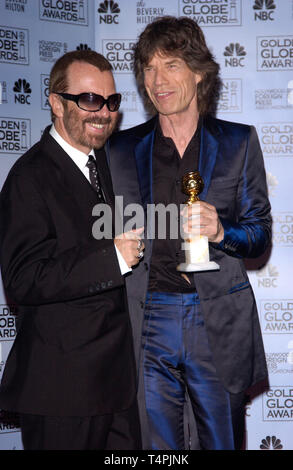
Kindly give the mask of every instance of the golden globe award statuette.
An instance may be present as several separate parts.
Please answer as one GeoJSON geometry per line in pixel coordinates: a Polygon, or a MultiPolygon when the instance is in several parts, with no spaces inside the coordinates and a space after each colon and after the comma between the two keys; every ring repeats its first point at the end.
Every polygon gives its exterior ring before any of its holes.
{"type": "MultiPolygon", "coordinates": [[[[185,251],[185,263],[180,263],[177,267],[177,271],[190,272],[216,270],[220,269],[219,265],[209,259],[209,252],[208,239],[206,236],[198,235],[192,235],[188,238],[186,238],[184,243],[182,243],[182,247],[185,251]]],[[[204,187],[204,183],[198,171],[190,172],[184,175],[182,179],[182,191],[190,197],[186,202],[187,205],[191,205],[195,202],[200,200],[198,196],[202,191],[204,187]]]]}

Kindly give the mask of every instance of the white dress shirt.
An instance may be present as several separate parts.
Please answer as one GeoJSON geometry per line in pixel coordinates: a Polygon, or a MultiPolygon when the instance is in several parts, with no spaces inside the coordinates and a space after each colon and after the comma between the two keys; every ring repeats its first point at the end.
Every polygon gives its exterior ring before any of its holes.
{"type": "MultiPolygon", "coordinates": [[[[55,127],[53,123],[50,130],[50,134],[74,162],[84,175],[90,183],[89,172],[89,168],[86,166],[88,162],[89,155],[93,155],[95,159],[94,149],[91,150],[88,155],[84,153],[72,146],[62,138],[55,127]]],[[[114,245],[116,252],[121,273],[123,275],[133,270],[128,266],[122,255],[114,243],[114,245]]]]}

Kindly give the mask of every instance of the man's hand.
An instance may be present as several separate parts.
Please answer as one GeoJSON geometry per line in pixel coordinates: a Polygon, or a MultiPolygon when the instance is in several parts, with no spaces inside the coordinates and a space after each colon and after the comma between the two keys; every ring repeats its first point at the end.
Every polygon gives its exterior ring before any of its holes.
{"type": "Polygon", "coordinates": [[[215,207],[203,201],[198,201],[189,206],[185,207],[181,215],[187,220],[183,224],[183,228],[184,232],[190,235],[200,235],[208,237],[208,241],[212,242],[219,243],[223,240],[224,236],[224,230],[219,218],[215,207]]]}
{"type": "Polygon", "coordinates": [[[141,239],[140,235],[144,232],[144,227],[120,234],[114,240],[115,245],[123,257],[129,268],[136,265],[140,260],[143,256],[143,251],[145,246],[141,239]]]}

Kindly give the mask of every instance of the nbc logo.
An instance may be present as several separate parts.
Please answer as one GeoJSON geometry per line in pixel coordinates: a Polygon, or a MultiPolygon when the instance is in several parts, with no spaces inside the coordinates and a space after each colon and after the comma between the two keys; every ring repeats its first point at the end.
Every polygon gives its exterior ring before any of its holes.
{"type": "Polygon", "coordinates": [[[288,82],[288,86],[287,99],[289,105],[293,105],[293,80],[291,80],[288,82]]]}
{"type": "Polygon", "coordinates": [[[274,0],[255,0],[255,5],[254,3],[253,9],[257,10],[261,10],[265,8],[269,10],[275,9],[276,7],[274,3],[274,0]]]}
{"type": "Polygon", "coordinates": [[[226,57],[225,62],[225,66],[238,67],[243,67],[244,65],[244,57],[246,56],[246,52],[243,46],[242,46],[238,43],[230,43],[228,46],[227,45],[223,54],[226,57]]]}
{"type": "Polygon", "coordinates": [[[15,83],[13,89],[15,93],[15,103],[27,104],[31,104],[29,100],[30,96],[32,92],[30,85],[25,79],[18,79],[15,83]]]}
{"type": "Polygon", "coordinates": [[[86,44],[84,44],[80,43],[77,47],[76,49],[79,50],[91,50],[91,48],[86,44]]]}
{"type": "Polygon", "coordinates": [[[277,287],[277,279],[279,275],[278,271],[276,267],[269,263],[264,267],[264,268],[257,272],[256,271],[256,275],[258,279],[258,287],[263,287],[268,288],[277,287]]]}
{"type": "Polygon", "coordinates": [[[100,20],[99,18],[100,23],[113,24],[111,23],[118,24],[118,14],[120,13],[120,9],[118,3],[117,3],[112,0],[108,1],[108,0],[103,1],[105,2],[100,3],[98,10],[98,12],[100,15],[100,20]]]}
{"type": "Polygon", "coordinates": [[[282,450],[283,448],[283,446],[280,439],[276,438],[276,436],[268,436],[264,439],[262,439],[262,444],[261,442],[260,449],[263,450],[282,450]]]}
{"type": "Polygon", "coordinates": [[[267,181],[269,196],[271,197],[275,197],[275,192],[279,183],[276,176],[269,172],[267,172],[266,177],[267,177],[267,181]]]}
{"type": "Polygon", "coordinates": [[[270,20],[274,20],[273,15],[273,11],[276,7],[275,3],[274,5],[274,0],[255,0],[255,4],[253,5],[253,9],[256,10],[254,16],[255,21],[258,20],[265,21],[270,20]]]}

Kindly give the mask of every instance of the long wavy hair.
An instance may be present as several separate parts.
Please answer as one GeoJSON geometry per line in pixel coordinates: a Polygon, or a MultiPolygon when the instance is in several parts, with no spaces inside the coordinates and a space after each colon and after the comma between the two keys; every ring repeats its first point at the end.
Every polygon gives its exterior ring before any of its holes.
{"type": "Polygon", "coordinates": [[[215,61],[213,56],[207,46],[203,32],[196,22],[186,17],[178,17],[166,16],[158,18],[146,27],[139,37],[134,49],[134,70],[139,90],[144,99],[146,108],[151,114],[155,114],[156,111],[149,98],[144,85],[144,67],[148,65],[155,53],[159,53],[163,55],[178,57],[182,59],[193,72],[199,73],[202,77],[197,89],[197,101],[199,113],[202,115],[215,112],[218,97],[221,84],[219,76],[219,66],[215,61]]]}

